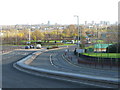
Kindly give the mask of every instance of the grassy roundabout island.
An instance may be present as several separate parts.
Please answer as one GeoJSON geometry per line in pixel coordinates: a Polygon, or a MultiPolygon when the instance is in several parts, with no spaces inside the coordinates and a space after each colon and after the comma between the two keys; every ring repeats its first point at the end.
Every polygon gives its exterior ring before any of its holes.
{"type": "Polygon", "coordinates": [[[84,55],[94,57],[107,58],[120,58],[120,53],[82,53],[82,55],[84,55]]]}

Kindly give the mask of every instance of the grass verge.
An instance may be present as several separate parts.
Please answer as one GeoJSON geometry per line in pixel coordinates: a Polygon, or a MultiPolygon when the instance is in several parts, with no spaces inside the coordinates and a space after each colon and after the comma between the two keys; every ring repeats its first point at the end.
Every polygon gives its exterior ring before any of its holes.
{"type": "Polygon", "coordinates": [[[96,57],[107,58],[120,58],[120,53],[81,53],[84,55],[96,57]]]}

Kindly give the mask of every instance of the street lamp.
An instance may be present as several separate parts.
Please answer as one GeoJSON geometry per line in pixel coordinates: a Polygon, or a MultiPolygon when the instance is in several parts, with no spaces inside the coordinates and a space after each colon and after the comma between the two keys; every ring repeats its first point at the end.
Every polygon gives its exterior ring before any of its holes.
{"type": "Polygon", "coordinates": [[[15,25],[16,33],[16,45],[18,45],[18,30],[17,25],[15,25]]]}
{"type": "Polygon", "coordinates": [[[30,27],[28,23],[27,25],[28,33],[28,40],[27,44],[30,44],[31,42],[31,34],[30,36],[31,32],[31,24],[30,27]]]}
{"type": "MultiPolygon", "coordinates": [[[[2,26],[0,26],[0,37],[1,35],[0,41],[0,45],[2,45],[2,37],[3,35],[2,30],[2,26]]],[[[0,47],[0,50],[2,50],[2,47],[0,47]]],[[[1,53],[0,52],[0,54],[1,54],[1,53]]]]}
{"type": "MultiPolygon", "coordinates": [[[[74,15],[74,17],[77,17],[77,21],[78,33],[78,39],[77,44],[78,42],[78,49],[79,47],[79,38],[81,35],[79,27],[79,16],[78,15],[74,15]]],[[[81,38],[80,37],[80,39],[81,39],[81,38]]]]}
{"type": "Polygon", "coordinates": [[[31,27],[29,30],[29,44],[31,40],[31,34],[30,36],[31,32],[31,27]]]}

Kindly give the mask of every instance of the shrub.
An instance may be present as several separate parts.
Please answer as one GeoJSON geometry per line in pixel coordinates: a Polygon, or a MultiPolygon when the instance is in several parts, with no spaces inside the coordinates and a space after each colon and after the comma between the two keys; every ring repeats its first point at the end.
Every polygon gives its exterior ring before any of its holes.
{"type": "Polygon", "coordinates": [[[51,46],[47,47],[47,49],[59,48],[57,47],[59,46],[51,46]]]}
{"type": "Polygon", "coordinates": [[[120,53],[120,43],[112,45],[111,45],[106,48],[106,53],[120,53]]]}
{"type": "Polygon", "coordinates": [[[58,46],[54,46],[51,48],[58,48],[58,46]]]}
{"type": "Polygon", "coordinates": [[[42,45],[54,45],[56,44],[52,42],[46,43],[48,42],[44,43],[44,42],[40,44],[42,45]]]}
{"type": "Polygon", "coordinates": [[[85,44],[80,44],[80,46],[83,50],[85,48],[85,44]]]}
{"type": "Polygon", "coordinates": [[[56,45],[64,45],[64,43],[56,43],[56,45]]]}

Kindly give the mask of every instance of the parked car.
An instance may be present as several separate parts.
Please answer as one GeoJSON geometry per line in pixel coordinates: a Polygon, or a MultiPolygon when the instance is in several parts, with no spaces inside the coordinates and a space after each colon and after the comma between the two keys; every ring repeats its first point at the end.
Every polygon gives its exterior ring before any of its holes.
{"type": "Polygon", "coordinates": [[[41,44],[37,44],[36,47],[36,49],[41,49],[42,45],[41,47],[41,44]]]}
{"type": "Polygon", "coordinates": [[[30,49],[30,46],[25,46],[25,49],[30,49]]]}
{"type": "Polygon", "coordinates": [[[33,49],[35,47],[32,45],[30,45],[30,48],[33,49]]]}
{"type": "Polygon", "coordinates": [[[85,44],[91,44],[91,41],[89,41],[85,44]]]}

